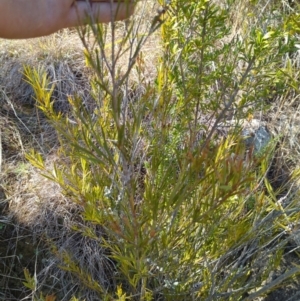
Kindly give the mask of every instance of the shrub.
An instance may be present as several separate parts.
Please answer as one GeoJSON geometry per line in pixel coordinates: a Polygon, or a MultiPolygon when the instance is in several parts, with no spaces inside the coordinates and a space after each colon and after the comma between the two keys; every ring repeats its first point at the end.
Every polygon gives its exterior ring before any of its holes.
{"type": "Polygon", "coordinates": [[[283,71],[283,59],[294,47],[293,36],[280,28],[284,19],[266,4],[264,17],[256,14],[258,4],[235,1],[185,1],[177,0],[165,5],[146,25],[137,19],[127,24],[124,31],[115,22],[110,25],[93,25],[78,32],[84,44],[87,64],[95,71],[93,90],[95,101],[92,109],[86,108],[78,97],[69,97],[72,112],[68,117],[54,111],[52,97],[53,88],[44,70],[25,68],[25,74],[35,92],[38,107],[46,114],[58,133],[61,145],[59,161],[51,171],[46,169],[41,155],[33,151],[26,157],[49,178],[59,184],[67,197],[79,206],[84,225],[80,222],[74,228],[82,234],[95,240],[107,251],[104,259],[111,264],[109,283],[96,281],[86,267],[78,265],[70,251],[57,250],[53,241],[53,251],[63,260],[62,268],[70,271],[78,277],[84,287],[95,292],[100,300],[251,300],[266,293],[299,271],[297,266],[274,280],[269,280],[270,272],[278,268],[288,238],[286,234],[299,215],[293,201],[284,209],[265,176],[275,144],[270,144],[260,154],[254,154],[252,149],[247,148],[241,134],[240,121],[248,117],[249,121],[258,109],[267,110],[266,98],[270,96],[272,86],[276,94],[286,93],[286,75],[283,71]],[[162,51],[158,60],[156,77],[148,83],[144,77],[143,48],[147,40],[160,29],[162,51]],[[237,7],[241,7],[244,15],[231,19],[237,7]],[[229,120],[234,120],[225,135],[221,134],[229,120]],[[88,40],[92,36],[96,43],[91,46],[88,40]]]}

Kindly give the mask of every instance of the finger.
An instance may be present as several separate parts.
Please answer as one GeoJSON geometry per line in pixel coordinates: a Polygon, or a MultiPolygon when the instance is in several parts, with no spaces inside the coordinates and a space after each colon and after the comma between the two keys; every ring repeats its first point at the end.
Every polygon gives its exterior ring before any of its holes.
{"type": "MultiPolygon", "coordinates": [[[[88,0],[88,2],[102,2],[111,3],[111,0],[88,0]]],[[[126,2],[126,0],[112,0],[112,2],[116,2],[117,3],[122,2],[126,2]]],[[[78,1],[87,1],[85,0],[75,0],[78,1]]],[[[127,1],[130,2],[132,1],[127,1]]]]}
{"type": "Polygon", "coordinates": [[[109,3],[94,3],[96,2],[90,4],[86,2],[82,1],[78,2],[72,6],[67,17],[65,27],[70,27],[80,25],[87,23],[89,14],[93,15],[89,17],[95,22],[100,23],[104,23],[121,20],[125,19],[131,16],[134,10],[134,3],[117,3],[113,4],[109,3]]]}

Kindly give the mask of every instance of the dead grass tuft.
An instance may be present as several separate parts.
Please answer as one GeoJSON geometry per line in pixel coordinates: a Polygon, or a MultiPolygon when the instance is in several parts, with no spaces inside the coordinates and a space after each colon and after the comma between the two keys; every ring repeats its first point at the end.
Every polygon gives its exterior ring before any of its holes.
{"type": "MultiPolygon", "coordinates": [[[[68,254],[84,272],[90,275],[95,281],[108,289],[112,284],[110,275],[113,273],[114,267],[113,263],[108,259],[107,251],[102,248],[99,243],[103,234],[102,230],[94,227],[94,231],[98,238],[89,238],[73,227],[83,230],[86,226],[83,220],[79,217],[81,209],[62,194],[60,187],[56,184],[42,176],[39,171],[27,164],[20,165],[18,170],[13,165],[10,172],[6,171],[6,177],[10,177],[11,184],[6,186],[6,194],[9,199],[8,217],[17,225],[24,227],[30,231],[30,237],[27,241],[31,247],[31,258],[37,250],[39,254],[38,265],[29,269],[32,275],[36,274],[37,282],[39,289],[45,293],[55,293],[59,300],[69,300],[74,293],[79,293],[84,296],[87,300],[94,300],[96,297],[95,292],[88,290],[82,291],[82,285],[83,279],[75,278],[67,269],[64,260],[68,254]]],[[[57,157],[53,156],[49,156],[45,165],[50,169],[53,163],[57,161],[57,157]]],[[[22,294],[29,293],[23,290],[22,294]]],[[[22,288],[21,278],[19,284],[22,288]]],[[[89,229],[93,226],[89,224],[89,229]]]]}
{"type": "MultiPolygon", "coordinates": [[[[84,58],[82,54],[83,48],[79,38],[75,32],[65,30],[48,38],[32,39],[25,43],[24,41],[1,41],[0,61],[2,66],[0,73],[1,89],[11,101],[15,107],[16,111],[24,112],[29,111],[34,107],[35,103],[33,92],[29,84],[24,80],[23,69],[24,65],[37,68],[43,68],[47,73],[51,82],[55,87],[53,96],[54,106],[57,110],[64,112],[68,111],[68,96],[78,95],[82,98],[83,102],[91,102],[89,79],[92,72],[85,66],[84,58]]],[[[4,108],[8,108],[5,103],[5,98],[2,94],[0,101],[4,103],[4,108]]]]}

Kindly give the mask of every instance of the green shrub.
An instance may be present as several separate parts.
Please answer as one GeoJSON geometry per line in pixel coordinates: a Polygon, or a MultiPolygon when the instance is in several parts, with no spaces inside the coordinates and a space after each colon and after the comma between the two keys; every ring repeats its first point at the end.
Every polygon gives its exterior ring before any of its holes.
{"type": "Polygon", "coordinates": [[[120,43],[115,41],[120,29],[116,24],[92,26],[80,32],[87,62],[95,70],[94,87],[95,101],[92,112],[76,97],[69,98],[72,109],[70,117],[55,113],[51,99],[52,87],[44,71],[25,68],[25,73],[35,92],[38,106],[47,116],[58,132],[61,144],[59,163],[50,171],[45,169],[42,156],[34,151],[26,157],[49,178],[60,184],[66,196],[81,207],[85,225],[78,224],[76,230],[98,241],[107,251],[107,259],[114,263],[111,285],[106,287],[95,281],[89,272],[78,266],[69,253],[57,253],[64,262],[63,268],[75,274],[85,287],[96,292],[101,300],[252,300],[257,296],[263,295],[288,278],[299,272],[298,267],[288,271],[279,279],[267,282],[269,274],[279,266],[287,239],[284,233],[297,218],[298,212],[291,202],[289,211],[278,203],[275,194],[265,176],[273,149],[271,145],[258,156],[245,146],[239,125],[240,119],[249,118],[259,109],[267,109],[265,101],[273,89],[278,93],[284,93],[283,88],[287,78],[283,70],[282,59],[293,47],[291,40],[284,42],[287,32],[281,29],[282,20],[269,8],[265,17],[254,15],[258,5],[250,4],[243,6],[245,17],[239,21],[239,31],[234,32],[232,16],[236,8],[243,5],[238,1],[183,1],[177,0],[166,6],[166,13],[160,12],[142,33],[138,19],[128,24],[120,43]],[[157,66],[157,77],[150,83],[134,82],[131,76],[134,69],[142,77],[141,54],[146,41],[158,28],[161,33],[162,53],[157,66]],[[232,119],[235,124],[222,136],[219,129],[232,119]],[[89,47],[88,36],[96,38],[96,47],[89,47]],[[126,71],[122,69],[125,55],[129,55],[126,71]],[[96,226],[104,230],[104,235],[98,236],[96,226]],[[144,88],[142,93],[136,93],[136,86],[144,88]]]}

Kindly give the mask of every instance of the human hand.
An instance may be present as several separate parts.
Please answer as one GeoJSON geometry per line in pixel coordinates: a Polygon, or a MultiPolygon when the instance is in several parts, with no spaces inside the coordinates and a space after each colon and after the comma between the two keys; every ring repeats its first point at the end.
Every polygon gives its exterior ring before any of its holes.
{"type": "Polygon", "coordinates": [[[134,2],[126,0],[120,1],[111,4],[111,0],[94,0],[90,1],[60,0],[0,0],[0,37],[7,38],[29,38],[42,36],[51,34],[63,28],[72,27],[85,24],[89,14],[94,22],[104,23],[128,18],[134,12],[134,2]]]}

